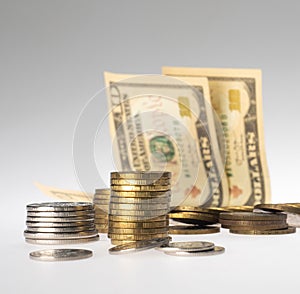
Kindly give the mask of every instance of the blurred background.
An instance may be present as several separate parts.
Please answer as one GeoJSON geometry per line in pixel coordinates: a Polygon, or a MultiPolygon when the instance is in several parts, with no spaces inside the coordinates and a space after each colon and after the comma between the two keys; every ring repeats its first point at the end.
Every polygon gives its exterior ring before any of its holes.
{"type": "MultiPolygon", "coordinates": [[[[263,97],[265,140],[274,202],[300,201],[300,193],[295,185],[298,181],[300,158],[299,111],[300,105],[299,82],[300,72],[299,2],[295,1],[209,1],[123,1],[87,1],[73,0],[33,1],[0,0],[0,73],[1,83],[0,92],[1,168],[2,209],[10,209],[13,202],[20,219],[14,221],[21,227],[20,220],[24,220],[26,203],[49,199],[34,187],[33,182],[37,181],[47,185],[75,190],[80,189],[74,168],[72,149],[74,130],[81,112],[92,96],[104,87],[103,71],[122,73],[160,73],[162,65],[175,66],[251,68],[261,68],[263,73],[263,97]]],[[[111,152],[108,131],[103,136],[100,152],[104,153],[101,169],[107,173],[106,184],[112,167],[106,155],[111,152]]],[[[105,98],[98,110],[102,118],[108,111],[105,98]]]]}

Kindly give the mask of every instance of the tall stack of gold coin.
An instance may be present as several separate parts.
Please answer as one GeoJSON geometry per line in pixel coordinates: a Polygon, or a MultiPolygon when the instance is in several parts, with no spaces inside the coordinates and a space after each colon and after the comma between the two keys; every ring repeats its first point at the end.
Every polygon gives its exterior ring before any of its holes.
{"type": "Polygon", "coordinates": [[[168,237],[168,213],[170,208],[171,192],[170,190],[171,172],[111,172],[111,194],[109,210],[109,223],[108,236],[111,240],[112,244],[117,245],[126,243],[130,241],[152,240],[152,239],[168,237]]]}
{"type": "Polygon", "coordinates": [[[101,233],[108,233],[108,214],[109,210],[110,194],[110,189],[96,189],[93,199],[93,203],[95,208],[95,223],[96,227],[100,234],[101,233]]]}

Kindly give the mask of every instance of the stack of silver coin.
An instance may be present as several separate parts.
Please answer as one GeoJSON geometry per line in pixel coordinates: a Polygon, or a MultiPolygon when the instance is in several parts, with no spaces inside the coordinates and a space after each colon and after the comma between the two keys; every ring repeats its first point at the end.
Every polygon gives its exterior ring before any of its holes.
{"type": "Polygon", "coordinates": [[[95,223],[96,227],[100,234],[101,233],[108,233],[108,216],[110,197],[110,189],[96,189],[93,201],[95,208],[95,223]]]}
{"type": "Polygon", "coordinates": [[[26,222],[27,228],[24,232],[26,242],[34,244],[54,245],[57,244],[71,244],[95,241],[99,239],[98,231],[96,230],[94,220],[95,212],[93,204],[88,202],[52,202],[48,203],[35,203],[27,205],[27,218],[26,222]]]}
{"type": "Polygon", "coordinates": [[[108,237],[111,238],[111,243],[115,245],[123,244],[134,241],[138,241],[151,240],[159,238],[168,238],[168,213],[170,209],[171,191],[170,192],[171,172],[111,172],[111,195],[109,209],[109,222],[108,237]]]}

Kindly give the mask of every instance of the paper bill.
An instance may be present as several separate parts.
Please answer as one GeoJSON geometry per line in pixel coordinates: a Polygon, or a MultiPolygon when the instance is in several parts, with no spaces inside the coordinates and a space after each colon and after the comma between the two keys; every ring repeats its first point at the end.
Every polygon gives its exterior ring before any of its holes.
{"type": "Polygon", "coordinates": [[[145,170],[172,171],[172,195],[171,206],[175,206],[180,204],[196,206],[219,206],[228,204],[228,191],[227,182],[223,174],[224,169],[218,147],[212,111],[209,101],[209,93],[208,82],[206,78],[186,78],[184,82],[173,78],[153,75],[140,76],[105,73],[109,109],[110,129],[117,170],[134,170],[138,171],[145,170]]]}
{"type": "Polygon", "coordinates": [[[88,194],[83,192],[77,191],[60,189],[48,186],[46,186],[36,182],[35,185],[39,190],[48,196],[55,199],[64,201],[77,202],[92,202],[93,200],[93,194],[88,194]]]}
{"type": "Polygon", "coordinates": [[[188,68],[164,67],[162,71],[165,75],[185,77],[207,77],[209,81],[212,105],[221,120],[226,141],[226,172],[229,184],[230,200],[230,205],[255,205],[261,203],[270,202],[271,195],[269,177],[266,159],[265,150],[263,128],[261,70],[210,69],[188,68]]]}

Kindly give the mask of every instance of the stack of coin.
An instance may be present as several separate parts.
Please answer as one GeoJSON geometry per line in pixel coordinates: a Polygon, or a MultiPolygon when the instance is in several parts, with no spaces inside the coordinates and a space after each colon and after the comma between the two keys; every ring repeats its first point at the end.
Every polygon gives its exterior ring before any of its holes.
{"type": "Polygon", "coordinates": [[[211,226],[218,223],[219,215],[219,209],[214,210],[210,210],[206,208],[193,207],[189,206],[179,206],[174,208],[173,208],[171,212],[169,213],[169,217],[173,220],[181,223],[188,224],[188,226],[174,225],[176,226],[169,226],[169,234],[207,234],[216,233],[220,232],[220,228],[216,226],[211,226]]]}
{"type": "Polygon", "coordinates": [[[108,216],[110,197],[110,189],[96,189],[93,201],[95,208],[95,223],[97,230],[101,233],[108,233],[108,216]]]}
{"type": "Polygon", "coordinates": [[[37,244],[53,245],[58,244],[69,244],[95,241],[99,239],[98,232],[95,227],[94,218],[95,213],[93,204],[86,202],[51,202],[49,203],[35,203],[27,205],[27,220],[26,222],[27,228],[24,232],[25,239],[28,243],[37,244]]]}
{"type": "Polygon", "coordinates": [[[221,224],[222,228],[230,229],[230,233],[241,234],[264,235],[287,234],[295,232],[295,228],[289,227],[286,221],[288,217],[284,214],[280,213],[266,213],[244,212],[227,212],[225,213],[221,213],[219,220],[221,224]]]}
{"type": "Polygon", "coordinates": [[[111,172],[111,194],[109,210],[109,228],[108,236],[111,240],[112,244],[117,245],[127,243],[131,241],[142,241],[168,237],[168,219],[167,214],[170,208],[171,193],[170,189],[171,173],[167,172],[111,172]]]}

